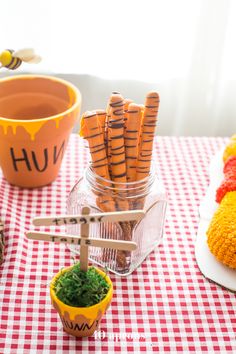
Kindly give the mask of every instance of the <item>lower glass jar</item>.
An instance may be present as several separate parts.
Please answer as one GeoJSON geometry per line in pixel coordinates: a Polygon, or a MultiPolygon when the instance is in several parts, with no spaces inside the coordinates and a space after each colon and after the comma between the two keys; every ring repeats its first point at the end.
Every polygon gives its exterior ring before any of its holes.
{"type": "MultiPolygon", "coordinates": [[[[85,171],[84,175],[76,184],[70,193],[67,202],[67,212],[71,215],[80,214],[83,206],[89,206],[92,213],[132,210],[145,210],[145,216],[141,221],[119,222],[110,222],[90,224],[90,238],[97,237],[109,239],[124,240],[133,241],[137,243],[137,248],[134,252],[121,251],[91,247],[89,256],[90,260],[102,266],[119,275],[129,275],[139,266],[150,252],[159,244],[162,237],[167,203],[166,193],[163,186],[159,180],[153,170],[148,177],[142,180],[134,182],[120,183],[107,180],[95,174],[90,166],[85,171]]],[[[80,235],[80,225],[70,225],[67,230],[69,234],[80,235]]],[[[79,246],[69,245],[70,250],[79,254],[79,246]]]]}

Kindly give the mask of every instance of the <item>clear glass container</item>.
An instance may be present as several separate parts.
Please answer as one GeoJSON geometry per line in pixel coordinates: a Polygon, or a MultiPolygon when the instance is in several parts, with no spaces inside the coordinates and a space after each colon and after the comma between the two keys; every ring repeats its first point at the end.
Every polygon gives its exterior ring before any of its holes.
{"type": "MultiPolygon", "coordinates": [[[[76,184],[70,193],[67,202],[67,212],[71,215],[80,214],[83,206],[89,206],[92,213],[96,213],[112,211],[133,210],[144,210],[146,213],[142,221],[94,223],[90,224],[90,238],[95,237],[120,240],[131,240],[137,243],[137,248],[134,252],[121,251],[91,247],[89,249],[89,259],[93,262],[103,267],[107,267],[110,271],[120,275],[129,275],[139,266],[150,252],[159,244],[162,237],[166,210],[167,200],[166,193],[162,184],[153,170],[147,178],[136,182],[118,183],[102,178],[94,173],[90,166],[85,171],[83,176],[76,184]]],[[[70,225],[67,229],[68,234],[80,235],[80,225],[70,225]]],[[[68,245],[71,251],[79,254],[79,246],[72,245],[68,245]]]]}

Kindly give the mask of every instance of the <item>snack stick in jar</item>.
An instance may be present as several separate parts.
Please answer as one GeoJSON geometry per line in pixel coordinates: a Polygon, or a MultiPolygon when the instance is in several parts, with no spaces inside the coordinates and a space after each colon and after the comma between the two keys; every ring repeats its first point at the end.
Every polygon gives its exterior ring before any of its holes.
{"type": "Polygon", "coordinates": [[[96,110],[97,115],[99,124],[101,128],[102,129],[104,142],[107,159],[108,165],[109,176],[110,178],[109,162],[107,150],[108,150],[108,144],[107,127],[107,114],[105,110],[99,109],[101,110],[96,110]]]}
{"type": "Polygon", "coordinates": [[[98,121],[100,126],[102,130],[104,140],[105,146],[106,144],[106,117],[107,115],[105,110],[99,109],[100,110],[96,110],[98,121]]]}
{"type": "MultiPolygon", "coordinates": [[[[92,112],[88,111],[84,113],[82,118],[80,135],[87,140],[89,145],[92,162],[92,167],[97,175],[110,181],[110,175],[109,175],[107,158],[102,129],[101,129],[97,115],[95,111],[92,112]]],[[[101,193],[96,193],[98,197],[97,198],[97,205],[104,211],[115,211],[115,204],[111,196],[101,193]]],[[[104,192],[106,188],[106,184],[104,181],[104,192]]],[[[99,183],[102,184],[102,179],[99,183]]]]}
{"type": "Polygon", "coordinates": [[[158,93],[154,92],[150,92],[146,97],[142,123],[142,132],[140,140],[139,151],[137,166],[137,180],[141,180],[149,175],[151,163],[152,155],[153,143],[155,132],[155,127],[156,127],[159,104],[159,97],[158,93]]]}
{"type": "Polygon", "coordinates": [[[133,102],[133,100],[129,99],[124,99],[124,126],[126,130],[126,128],[127,114],[129,106],[129,104],[133,102]]]}
{"type": "MultiPolygon", "coordinates": [[[[109,123],[111,119],[111,111],[110,102],[110,98],[109,98],[106,109],[107,114],[106,125],[106,134],[107,150],[108,164],[110,176],[112,176],[111,165],[111,130],[109,127],[110,124],[109,123]]],[[[113,91],[115,92],[112,92],[112,95],[121,95],[119,94],[121,93],[113,91]]]]}
{"type": "MultiPolygon", "coordinates": [[[[111,114],[109,123],[109,127],[111,131],[111,158],[112,180],[114,181],[114,185],[116,188],[116,182],[126,183],[126,161],[125,157],[124,134],[124,101],[122,96],[118,94],[113,94],[110,98],[110,112],[111,114]]],[[[132,230],[130,222],[121,222],[120,225],[122,229],[123,233],[123,240],[131,240],[132,236],[132,230]]],[[[129,204],[127,200],[120,197],[120,191],[115,203],[117,210],[129,210],[129,204]]],[[[126,262],[126,257],[128,254],[123,251],[117,251],[117,263],[123,267],[126,262]]]]}
{"type": "Polygon", "coordinates": [[[126,162],[126,166],[127,182],[132,182],[136,180],[136,170],[138,154],[138,148],[139,140],[141,125],[141,121],[142,115],[141,108],[138,104],[130,103],[129,108],[127,112],[127,117],[125,133],[125,148],[126,162]]]}
{"type": "Polygon", "coordinates": [[[82,118],[80,135],[84,137],[88,142],[90,150],[92,161],[92,166],[96,174],[103,178],[110,179],[108,168],[108,164],[107,159],[105,147],[103,133],[98,120],[97,114],[94,110],[93,112],[88,111],[84,113],[82,118]]]}
{"type": "Polygon", "coordinates": [[[106,151],[108,162],[109,173],[112,179],[111,161],[111,130],[109,126],[109,124],[111,117],[110,110],[111,109],[107,108],[106,129],[106,151]]]}
{"type": "Polygon", "coordinates": [[[111,167],[112,175],[111,177],[114,182],[126,182],[126,164],[125,157],[124,134],[124,101],[122,96],[118,94],[112,94],[109,101],[110,109],[110,116],[108,128],[110,133],[111,155],[111,167]]]}

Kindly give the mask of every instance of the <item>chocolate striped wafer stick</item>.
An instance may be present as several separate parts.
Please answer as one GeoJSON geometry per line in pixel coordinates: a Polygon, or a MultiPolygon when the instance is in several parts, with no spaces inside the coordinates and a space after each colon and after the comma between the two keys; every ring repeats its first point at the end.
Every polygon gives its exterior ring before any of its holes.
{"type": "MultiPolygon", "coordinates": [[[[110,129],[111,139],[111,177],[114,182],[114,185],[116,189],[116,182],[121,183],[127,183],[126,174],[126,161],[125,157],[124,134],[124,102],[123,98],[120,94],[116,93],[111,95],[109,102],[110,110],[110,118],[108,128],[110,129]]],[[[117,263],[118,267],[124,269],[127,265],[126,257],[130,256],[130,252],[122,251],[117,251],[117,263]]],[[[130,222],[121,222],[120,225],[122,229],[123,233],[123,239],[130,241],[132,238],[132,230],[130,222]]],[[[129,210],[129,204],[125,197],[121,199],[120,190],[116,200],[116,206],[117,210],[129,210]]],[[[117,188],[121,188],[118,183],[117,188]]]]}
{"type": "MultiPolygon", "coordinates": [[[[84,138],[88,140],[89,144],[92,161],[92,166],[97,174],[105,179],[110,180],[110,177],[108,167],[108,162],[107,158],[103,132],[102,130],[104,119],[103,115],[99,117],[99,115],[95,112],[85,112],[82,119],[81,126],[81,134],[84,138]]],[[[106,193],[106,182],[104,182],[104,186],[100,186],[103,190],[104,188],[104,193],[99,193],[96,191],[93,192],[97,195],[96,203],[99,208],[105,212],[114,211],[116,210],[116,204],[111,196],[106,193]]],[[[126,253],[123,251],[117,251],[117,264],[119,268],[124,268],[126,263],[126,253]]],[[[110,251],[105,248],[102,252],[102,258],[105,262],[109,260],[110,251]]],[[[105,234],[111,234],[110,229],[113,230],[111,224],[105,225],[100,226],[105,230],[105,234]]],[[[124,226],[121,225],[122,231],[123,231],[124,226]]],[[[99,181],[100,185],[101,185],[101,181],[99,181]]]]}
{"type": "Polygon", "coordinates": [[[139,151],[137,166],[137,170],[136,177],[137,181],[142,179],[148,176],[150,172],[150,170],[152,155],[153,143],[158,112],[159,104],[159,97],[158,93],[154,92],[150,92],[146,97],[145,106],[143,115],[142,126],[142,132],[140,140],[139,151]]]}
{"type": "MultiPolygon", "coordinates": [[[[96,111],[90,112],[88,111],[84,113],[82,118],[80,135],[84,137],[88,142],[90,150],[92,162],[92,167],[95,173],[106,180],[110,180],[110,177],[108,167],[108,163],[106,154],[106,150],[104,142],[104,138],[102,129],[99,123],[99,120],[96,111]]],[[[97,196],[97,205],[104,211],[115,211],[115,204],[111,196],[109,196],[105,193],[100,193],[96,192],[97,196]]],[[[106,188],[106,184],[105,181],[103,186],[100,180],[101,188],[106,188]]]]}
{"type": "Polygon", "coordinates": [[[126,130],[126,128],[127,114],[129,106],[129,104],[133,102],[133,100],[129,99],[124,99],[124,126],[126,130]]]}
{"type": "Polygon", "coordinates": [[[103,137],[105,145],[106,145],[106,123],[107,115],[105,110],[103,110],[99,109],[101,110],[96,110],[96,112],[99,124],[101,128],[103,133],[103,137]]]}
{"type": "Polygon", "coordinates": [[[108,124],[108,128],[110,132],[111,154],[111,177],[114,182],[126,182],[126,166],[125,157],[124,134],[124,104],[123,97],[118,94],[112,94],[110,98],[109,104],[110,108],[110,117],[108,124]]]}
{"type": "Polygon", "coordinates": [[[127,112],[127,120],[125,123],[126,128],[125,131],[125,150],[126,164],[127,178],[127,182],[132,182],[136,180],[136,170],[138,155],[138,150],[141,122],[142,114],[140,106],[134,103],[130,103],[129,108],[127,112]]]}
{"type": "MultiPolygon", "coordinates": [[[[112,176],[111,165],[111,130],[109,122],[111,121],[111,114],[110,99],[107,104],[106,111],[107,115],[106,122],[106,145],[107,143],[106,148],[108,161],[108,165],[110,176],[112,176]]],[[[120,93],[118,92],[112,92],[112,95],[120,95],[120,93]]]]}
{"type": "Polygon", "coordinates": [[[80,135],[84,137],[88,141],[92,160],[92,167],[97,175],[103,178],[110,179],[108,168],[108,164],[105,147],[104,140],[103,132],[98,119],[97,114],[94,110],[93,112],[88,111],[84,113],[82,118],[80,135]]]}

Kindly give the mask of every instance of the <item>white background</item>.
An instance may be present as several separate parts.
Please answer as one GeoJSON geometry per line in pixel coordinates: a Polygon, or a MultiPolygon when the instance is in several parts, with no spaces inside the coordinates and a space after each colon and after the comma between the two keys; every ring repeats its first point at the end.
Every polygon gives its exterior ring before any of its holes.
{"type": "MultiPolygon", "coordinates": [[[[37,66],[22,65],[21,70],[57,73],[72,73],[94,75],[108,80],[123,79],[138,80],[135,91],[143,91],[142,81],[150,83],[150,87],[159,91],[161,97],[159,134],[172,135],[232,135],[236,130],[236,0],[130,0],[69,0],[65,1],[59,0],[12,0],[1,3],[0,36],[1,50],[8,48],[18,49],[24,47],[34,47],[43,58],[42,63],[37,66]]],[[[130,98],[136,97],[133,86],[127,83],[130,98]]],[[[117,82],[109,80],[109,90],[114,82],[113,90],[117,90],[117,82]]],[[[93,97],[86,97],[86,102],[93,101],[93,97]]],[[[105,95],[109,95],[108,88],[103,90],[105,95]]],[[[97,96],[100,89],[96,86],[97,96]]],[[[83,84],[86,77],[82,76],[83,84]]],[[[89,91],[82,94],[89,95],[89,91]]]]}

